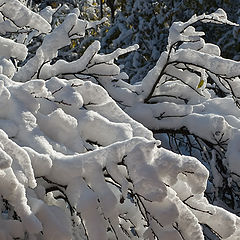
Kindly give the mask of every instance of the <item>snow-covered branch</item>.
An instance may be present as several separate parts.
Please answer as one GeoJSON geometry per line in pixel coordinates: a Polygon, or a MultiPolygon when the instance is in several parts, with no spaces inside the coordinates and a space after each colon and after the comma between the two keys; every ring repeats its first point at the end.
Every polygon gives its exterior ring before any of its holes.
{"type": "MultiPolygon", "coordinates": [[[[216,97],[211,99],[213,93],[208,89],[207,77],[211,74],[228,84],[227,91],[237,98],[237,87],[231,88],[237,80],[238,63],[219,57],[217,46],[205,44],[199,33],[190,25],[201,20],[229,24],[222,10],[210,15],[195,16],[186,23],[176,23],[172,29],[176,34],[170,34],[168,50],[162,54],[154,69],[139,83],[131,85],[124,81],[128,76],[114,63],[115,59],[128,52],[137,50],[138,44],[109,54],[99,54],[100,42],[94,41],[77,60],[69,62],[57,54],[65,47],[71,44],[71,40],[84,36],[86,29],[103,22],[92,23],[79,19],[79,11],[75,8],[60,25],[44,32],[43,40],[33,57],[24,61],[24,66],[14,66],[14,59],[25,60],[28,53],[25,45],[1,37],[0,56],[0,193],[0,236],[1,240],[18,239],[27,240],[58,239],[62,240],[79,239],[101,240],[112,239],[165,239],[204,240],[204,234],[202,226],[206,226],[216,236],[226,239],[237,240],[239,236],[240,222],[239,217],[217,206],[213,205],[203,196],[208,184],[209,173],[206,167],[194,157],[177,154],[163,148],[164,142],[155,139],[151,130],[159,133],[163,129],[180,132],[189,139],[189,145],[198,141],[198,145],[191,146],[207,154],[207,147],[212,147],[212,164],[214,179],[213,183],[220,186],[222,181],[218,181],[217,164],[220,154],[226,155],[230,171],[238,176],[240,168],[236,169],[237,143],[240,134],[236,126],[239,122],[230,115],[238,116],[238,107],[228,109],[229,105],[234,106],[234,102],[230,96],[224,100],[216,97]],[[216,68],[223,66],[226,71],[216,68]]],[[[39,17],[37,23],[44,20],[16,1],[1,1],[1,12],[20,27],[30,27],[40,31],[35,25],[35,16],[39,17]],[[9,9],[15,3],[16,9],[11,16],[9,9]],[[26,15],[14,16],[22,8],[26,15]]]]}

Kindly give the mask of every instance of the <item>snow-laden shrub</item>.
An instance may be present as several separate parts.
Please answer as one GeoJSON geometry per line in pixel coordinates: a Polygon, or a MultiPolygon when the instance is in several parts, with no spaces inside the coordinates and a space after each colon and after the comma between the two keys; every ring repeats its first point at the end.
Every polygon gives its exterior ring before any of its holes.
{"type": "MultiPolygon", "coordinates": [[[[170,27],[167,50],[162,53],[154,68],[140,81],[132,85],[127,83],[123,80],[124,74],[109,77],[92,75],[108,92],[125,112],[135,119],[143,124],[155,134],[156,138],[160,139],[165,147],[181,154],[195,156],[210,170],[210,180],[207,195],[209,200],[219,205],[231,208],[233,212],[239,213],[240,198],[239,193],[240,172],[239,163],[239,149],[237,141],[239,134],[239,99],[240,95],[239,88],[240,83],[239,76],[240,63],[232,60],[221,57],[221,51],[217,45],[206,43],[203,38],[204,32],[196,31],[193,25],[199,22],[222,24],[237,25],[227,20],[227,16],[223,10],[219,9],[214,13],[207,15],[193,16],[188,22],[176,22],[170,27]]],[[[99,55],[94,57],[103,57],[99,55]]]]}
{"type": "MultiPolygon", "coordinates": [[[[118,59],[118,63],[124,65],[124,69],[130,77],[129,81],[134,84],[145,76],[149,70],[155,66],[157,60],[162,52],[166,49],[169,27],[176,21],[186,21],[194,14],[210,13],[220,8],[224,9],[228,14],[232,22],[238,22],[240,2],[239,0],[232,1],[206,0],[158,0],[122,0],[120,1],[112,1],[115,5],[115,18],[114,22],[107,30],[103,29],[101,41],[102,45],[102,51],[108,52],[119,47],[126,47],[133,44],[138,44],[140,47],[139,51],[133,52],[123,58],[118,59]]],[[[238,59],[239,61],[239,27],[232,28],[226,25],[219,27],[209,24],[206,25],[198,24],[197,27],[207,33],[205,40],[215,43],[220,46],[224,57],[238,59]]]]}
{"type": "MultiPolygon", "coordinates": [[[[0,240],[18,239],[51,240],[89,239],[93,240],[116,239],[182,239],[197,240],[204,239],[202,224],[208,230],[207,235],[212,238],[217,237],[232,240],[239,238],[240,220],[237,216],[219,207],[211,205],[204,196],[208,178],[208,171],[196,158],[177,154],[163,148],[160,141],[153,138],[152,132],[126,114],[118,105],[124,106],[139,114],[143,111],[152,123],[154,106],[149,97],[153,93],[152,88],[160,75],[161,66],[169,61],[174,47],[162,55],[157,65],[142,82],[141,86],[131,86],[118,79],[127,77],[114,62],[114,58],[137,48],[137,46],[117,50],[109,55],[98,54],[101,45],[97,41],[90,45],[81,57],[75,61],[69,62],[57,58],[59,50],[70,44],[72,38],[84,35],[85,28],[92,24],[78,18],[79,11],[76,9],[65,18],[62,24],[45,34],[43,41],[32,58],[21,64],[28,52],[25,45],[0,37],[1,50],[0,75],[0,202],[1,209],[0,220],[0,240]],[[15,67],[13,58],[23,67],[15,67]],[[102,86],[106,88],[116,101],[111,98],[102,86]],[[144,99],[150,100],[147,109],[144,99]]],[[[4,21],[13,21],[24,29],[34,28],[37,34],[42,30],[38,26],[39,22],[49,25],[42,17],[38,16],[38,22],[30,21],[36,15],[15,0],[12,0],[10,5],[8,1],[1,1],[0,12],[5,12],[4,21]],[[18,6],[15,11],[11,11],[11,4],[18,6]],[[27,15],[20,15],[20,10],[24,10],[27,15]],[[28,15],[30,20],[25,19],[28,15]]],[[[160,107],[173,113],[178,109],[184,115],[194,116],[192,107],[170,102],[168,106],[160,103],[160,107]]],[[[223,119],[213,115],[213,120],[217,119],[216,129],[220,131],[227,126],[223,119]]],[[[188,28],[189,35],[183,34],[184,39],[200,38],[192,28],[188,28]]],[[[218,13],[201,18],[218,20],[222,15],[218,13]]],[[[197,89],[195,96],[202,94],[198,99],[204,99],[204,89],[197,89]]],[[[189,23],[176,24],[174,32],[189,23]]],[[[177,59],[178,54],[174,52],[173,59],[177,59]]],[[[202,118],[208,123],[212,118],[202,118]]],[[[191,54],[196,52],[189,50],[191,54]]]]}

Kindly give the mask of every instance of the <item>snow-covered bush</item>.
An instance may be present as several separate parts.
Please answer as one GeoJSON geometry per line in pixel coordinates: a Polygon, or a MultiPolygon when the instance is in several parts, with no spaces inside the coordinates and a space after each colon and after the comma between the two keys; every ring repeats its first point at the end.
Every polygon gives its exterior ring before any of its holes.
{"type": "MultiPolygon", "coordinates": [[[[106,30],[103,29],[103,38],[101,39],[102,47],[102,51],[108,52],[119,47],[126,47],[137,43],[140,47],[139,51],[130,53],[127,57],[121,58],[118,61],[119,64],[124,64],[124,70],[129,74],[131,83],[135,83],[144,77],[150,69],[154,67],[160,55],[166,48],[169,27],[176,21],[186,21],[194,14],[210,13],[220,8],[224,9],[230,16],[231,21],[238,22],[240,4],[239,0],[232,1],[206,0],[167,0],[125,0],[115,2],[116,7],[114,23],[106,30]]],[[[239,59],[239,27],[233,28],[226,26],[217,27],[211,24],[207,25],[198,25],[197,27],[207,33],[205,40],[215,43],[220,46],[224,57],[239,59]]]]}
{"type": "MultiPolygon", "coordinates": [[[[176,23],[172,28],[168,51],[162,54],[156,66],[139,85],[130,85],[121,80],[127,77],[114,62],[114,59],[125,53],[137,49],[137,46],[117,50],[109,55],[98,54],[101,44],[97,41],[93,42],[79,59],[69,62],[59,58],[59,51],[70,44],[72,39],[83,36],[85,31],[92,23],[79,19],[79,11],[75,8],[54,30],[44,18],[29,10],[16,0],[0,0],[0,11],[3,16],[1,24],[17,25],[17,36],[21,29],[34,31],[34,35],[43,34],[43,40],[33,57],[28,58],[28,48],[23,44],[4,37],[0,38],[0,202],[1,209],[0,220],[0,240],[16,239],[27,240],[114,239],[176,239],[197,240],[204,239],[203,226],[206,234],[211,240],[217,237],[230,240],[239,239],[240,219],[235,215],[222,208],[210,204],[204,196],[209,174],[206,168],[195,157],[176,154],[163,148],[160,141],[153,138],[152,132],[124,112],[119,105],[130,114],[147,125],[144,119],[149,118],[149,129],[159,130],[166,113],[175,114],[177,110],[181,114],[170,116],[169,130],[176,126],[182,129],[183,122],[189,122],[188,131],[192,132],[196,129],[191,121],[197,121],[202,138],[211,141],[209,132],[204,130],[203,124],[215,123],[214,136],[226,141],[225,137],[233,137],[229,149],[229,159],[237,156],[237,132],[218,115],[204,113],[204,103],[208,103],[209,108],[215,106],[210,100],[210,94],[206,88],[206,75],[208,71],[219,80],[218,86],[231,92],[225,85],[219,85],[222,81],[237,90],[238,79],[230,80],[238,70],[236,62],[228,61],[211,54],[218,53],[218,48],[205,44],[197,32],[190,26],[192,22],[201,20],[227,22],[222,11],[211,15],[194,17],[188,23],[176,23]],[[153,95],[156,89],[182,94],[186,86],[196,89],[186,97],[174,95],[175,103],[160,102],[161,96],[153,95]],[[192,49],[186,49],[186,44],[178,45],[178,41],[195,41],[190,45],[192,49]],[[188,62],[189,55],[199,63],[198,67],[188,62]],[[198,43],[208,54],[194,48],[198,43]],[[191,105],[181,104],[185,97],[191,105]],[[202,73],[203,81],[197,76],[197,70],[202,73]],[[166,73],[173,74],[171,82],[166,73]],[[211,65],[213,57],[218,65],[211,65]],[[153,100],[157,99],[158,103],[154,104],[153,100]],[[184,120],[185,114],[189,120],[184,120]],[[178,59],[183,62],[178,64],[178,59]]],[[[212,163],[217,162],[217,152],[212,157],[212,163]]],[[[222,111],[228,110],[224,100],[222,111]]],[[[233,93],[237,100],[237,91],[233,93]]]]}
{"type": "Polygon", "coordinates": [[[129,115],[153,131],[165,147],[181,154],[196,156],[208,167],[211,173],[208,194],[209,200],[221,205],[225,204],[232,209],[235,213],[239,213],[239,168],[238,147],[236,143],[236,138],[239,134],[239,87],[239,62],[222,58],[219,47],[213,44],[206,43],[202,37],[204,33],[195,30],[192,25],[198,22],[225,24],[237,26],[228,20],[224,11],[219,8],[215,13],[208,15],[193,16],[188,22],[176,22],[171,26],[168,41],[167,51],[162,53],[155,67],[150,71],[143,80],[133,85],[129,84],[122,80],[118,76],[109,78],[97,76],[97,80],[129,115]]]}

